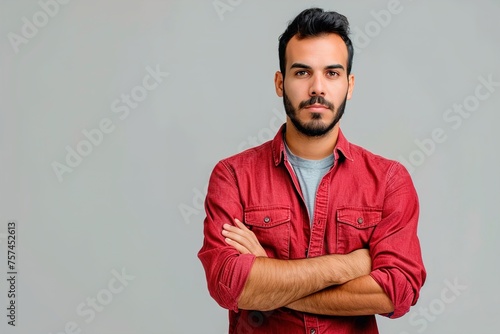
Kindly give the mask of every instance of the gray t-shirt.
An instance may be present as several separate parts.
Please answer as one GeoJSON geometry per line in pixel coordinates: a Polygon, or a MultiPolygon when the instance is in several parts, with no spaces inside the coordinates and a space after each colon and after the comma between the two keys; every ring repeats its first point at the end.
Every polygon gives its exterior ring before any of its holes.
{"type": "Polygon", "coordinates": [[[306,203],[309,215],[310,221],[312,223],[314,215],[315,199],[318,186],[322,178],[334,164],[334,157],[333,153],[329,156],[320,160],[310,160],[301,158],[293,154],[285,143],[285,146],[288,160],[292,166],[297,177],[306,203]]]}

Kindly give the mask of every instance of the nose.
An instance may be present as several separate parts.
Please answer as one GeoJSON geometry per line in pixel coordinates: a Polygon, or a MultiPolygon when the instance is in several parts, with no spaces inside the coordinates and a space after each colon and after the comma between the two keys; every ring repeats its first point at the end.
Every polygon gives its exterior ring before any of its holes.
{"type": "Polygon", "coordinates": [[[311,78],[311,82],[309,90],[309,95],[312,96],[324,96],[325,94],[324,89],[324,85],[322,79],[320,75],[315,75],[311,78]]]}

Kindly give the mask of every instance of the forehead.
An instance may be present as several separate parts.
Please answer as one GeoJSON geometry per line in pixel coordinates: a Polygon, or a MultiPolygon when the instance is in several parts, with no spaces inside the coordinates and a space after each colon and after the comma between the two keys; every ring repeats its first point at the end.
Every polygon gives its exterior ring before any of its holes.
{"type": "Polygon", "coordinates": [[[324,34],[319,36],[309,37],[299,39],[296,35],[291,38],[287,46],[285,52],[287,67],[288,67],[297,62],[303,63],[308,65],[327,66],[333,64],[340,64],[347,68],[348,53],[346,44],[338,34],[324,34]]]}

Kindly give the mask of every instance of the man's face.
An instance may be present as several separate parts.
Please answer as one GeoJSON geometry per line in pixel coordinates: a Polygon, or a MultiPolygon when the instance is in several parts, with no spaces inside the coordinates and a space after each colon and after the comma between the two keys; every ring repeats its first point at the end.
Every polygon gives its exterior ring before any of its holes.
{"type": "Polygon", "coordinates": [[[290,121],[299,132],[307,136],[316,137],[325,135],[335,127],[342,116],[346,101],[351,98],[354,81],[354,75],[347,75],[347,65],[348,55],[347,48],[341,37],[335,34],[326,34],[321,36],[299,39],[295,36],[289,41],[286,50],[286,72],[284,78],[281,72],[277,72],[275,78],[276,91],[279,96],[283,97],[285,110],[290,121]]]}

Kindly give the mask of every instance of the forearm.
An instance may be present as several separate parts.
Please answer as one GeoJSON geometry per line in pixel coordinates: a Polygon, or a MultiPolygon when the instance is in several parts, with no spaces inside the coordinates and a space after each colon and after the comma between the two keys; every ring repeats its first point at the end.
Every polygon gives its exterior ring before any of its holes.
{"type": "Polygon", "coordinates": [[[275,309],[289,304],[297,300],[333,285],[341,284],[347,281],[365,274],[369,268],[363,260],[366,250],[360,250],[346,255],[327,255],[308,259],[290,260],[282,260],[258,257],[255,261],[238,301],[238,308],[265,311],[275,309]]]}
{"type": "Polygon", "coordinates": [[[287,305],[287,307],[298,311],[316,314],[340,316],[353,316],[379,314],[389,313],[393,311],[394,307],[392,302],[375,280],[371,276],[367,275],[352,280],[344,284],[327,288],[318,292],[309,295],[287,305]]]}

